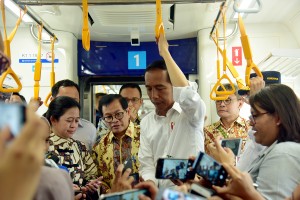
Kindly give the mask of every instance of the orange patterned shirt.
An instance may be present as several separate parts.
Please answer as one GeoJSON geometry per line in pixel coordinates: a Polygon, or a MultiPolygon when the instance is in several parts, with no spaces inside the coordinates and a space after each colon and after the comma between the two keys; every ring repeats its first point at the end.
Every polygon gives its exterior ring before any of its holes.
{"type": "Polygon", "coordinates": [[[209,154],[209,152],[207,146],[214,141],[217,136],[221,136],[223,138],[241,138],[243,139],[242,152],[246,141],[248,137],[248,131],[250,127],[249,121],[239,116],[232,124],[230,128],[226,129],[222,122],[220,120],[216,122],[211,125],[209,125],[204,128],[205,142],[205,152],[209,154]]]}
{"type": "Polygon", "coordinates": [[[102,191],[104,193],[111,188],[115,175],[118,165],[123,164],[127,159],[132,158],[133,162],[132,161],[133,168],[131,173],[138,173],[139,168],[140,164],[138,160],[138,154],[140,143],[140,127],[131,122],[130,123],[123,137],[119,140],[115,137],[111,131],[107,134],[102,137],[98,145],[94,147],[94,152],[93,157],[95,161],[98,165],[99,173],[103,176],[103,180],[102,191]]]}

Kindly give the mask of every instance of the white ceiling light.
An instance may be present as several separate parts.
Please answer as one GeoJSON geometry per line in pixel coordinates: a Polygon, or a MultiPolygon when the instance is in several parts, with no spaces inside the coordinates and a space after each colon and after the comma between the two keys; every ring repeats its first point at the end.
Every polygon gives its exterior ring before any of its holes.
{"type": "MultiPolygon", "coordinates": [[[[20,15],[20,7],[16,4],[10,0],[5,0],[4,2],[6,7],[17,16],[19,17],[20,15]]],[[[28,23],[32,23],[34,22],[32,18],[27,14],[25,14],[22,19],[23,22],[28,23]]],[[[24,12],[23,10],[22,12],[24,12]]]]}

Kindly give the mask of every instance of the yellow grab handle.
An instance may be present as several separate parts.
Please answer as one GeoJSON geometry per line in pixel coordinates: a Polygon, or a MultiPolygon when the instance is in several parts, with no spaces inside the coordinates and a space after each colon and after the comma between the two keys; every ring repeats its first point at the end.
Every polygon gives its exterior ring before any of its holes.
{"type": "Polygon", "coordinates": [[[22,85],[19,78],[18,77],[12,69],[10,66],[0,77],[0,92],[6,93],[19,92],[21,91],[22,87],[22,85]],[[8,75],[9,75],[14,79],[17,84],[17,88],[4,88],[3,85],[4,81],[7,76],[8,75]]]}
{"type": "Polygon", "coordinates": [[[34,73],[34,83],[34,99],[38,99],[39,95],[39,92],[40,86],[39,82],[41,78],[42,63],[41,62],[41,42],[42,28],[43,30],[42,25],[39,25],[38,28],[39,32],[38,37],[39,42],[38,49],[37,60],[36,58],[34,73]]]}
{"type": "Polygon", "coordinates": [[[256,65],[257,64],[252,63],[249,67],[248,64],[246,68],[245,77],[246,85],[249,86],[250,86],[250,74],[252,70],[256,73],[256,75],[262,78],[263,78],[263,75],[259,69],[256,65]]]}
{"type": "Polygon", "coordinates": [[[228,95],[219,95],[217,96],[216,92],[218,88],[221,84],[219,81],[218,79],[218,81],[214,86],[212,90],[211,89],[210,98],[213,100],[225,100],[230,96],[228,95]]]}
{"type": "MultiPolygon", "coordinates": [[[[54,49],[54,44],[56,39],[55,35],[52,39],[51,37],[51,57],[52,55],[51,61],[52,59],[51,65],[51,69],[52,69],[50,73],[50,83],[51,89],[55,83],[55,78],[54,63],[55,58],[54,49]]],[[[49,103],[48,103],[50,99],[50,98],[52,95],[51,90],[46,97],[46,99],[44,101],[44,105],[47,107],[49,107],[49,103]]]]}
{"type": "Polygon", "coordinates": [[[40,61],[36,61],[35,65],[34,78],[35,83],[34,84],[34,99],[38,99],[39,95],[39,91],[40,85],[39,83],[41,76],[42,63],[40,61]]]}
{"type": "Polygon", "coordinates": [[[250,74],[252,70],[253,68],[253,70],[257,75],[258,76],[263,78],[263,76],[261,72],[257,66],[253,61],[252,58],[252,54],[249,40],[245,30],[244,24],[242,19],[240,15],[238,17],[239,30],[240,28],[241,37],[240,37],[244,53],[244,56],[247,62],[247,65],[245,73],[245,81],[248,88],[250,91],[249,85],[250,87],[250,74]]]}
{"type": "Polygon", "coordinates": [[[47,107],[49,107],[49,102],[50,98],[52,95],[51,91],[50,94],[49,92],[44,101],[44,105],[47,107]]]}
{"type": "Polygon", "coordinates": [[[234,94],[235,92],[235,88],[234,84],[230,79],[227,74],[223,74],[222,76],[215,85],[216,86],[216,90],[215,91],[216,95],[221,95],[221,96],[234,94]],[[232,89],[233,90],[226,90],[226,89],[221,82],[222,81],[224,80],[227,80],[229,83],[232,89]],[[223,89],[223,91],[217,91],[217,86],[221,86],[223,89]]]}
{"type": "Polygon", "coordinates": [[[82,0],[83,19],[82,34],[82,42],[83,48],[87,51],[91,50],[90,49],[90,35],[88,23],[88,1],[86,0],[82,0]]]}
{"type": "Polygon", "coordinates": [[[164,27],[162,17],[162,13],[161,0],[156,0],[156,17],[155,34],[156,42],[158,42],[161,32],[163,34],[165,34],[164,29],[164,27]]]}
{"type": "MultiPolygon", "coordinates": [[[[10,65],[7,70],[0,76],[0,91],[4,93],[18,92],[22,89],[22,85],[20,80],[11,67],[10,65]],[[3,86],[5,79],[8,76],[6,75],[10,75],[13,78],[17,85],[17,88],[4,88],[3,86]]],[[[14,37],[19,26],[22,18],[25,14],[27,10],[26,7],[23,15],[20,10],[20,17],[19,17],[15,27],[9,37],[7,37],[6,25],[5,8],[4,4],[4,0],[2,0],[0,3],[1,10],[2,14],[2,18],[4,29],[4,52],[10,60],[11,58],[10,44],[13,38],[14,37]]]]}
{"type": "MultiPolygon", "coordinates": [[[[239,89],[243,89],[247,88],[247,87],[244,80],[241,78],[233,65],[226,56],[225,61],[226,59],[226,65],[234,78],[235,78],[239,89]]],[[[218,45],[218,44],[217,40],[213,37],[211,37],[214,42],[217,46],[218,50],[222,56],[224,60],[223,54],[224,56],[223,51],[218,45]]],[[[219,80],[219,77],[218,78],[219,80]]]]}

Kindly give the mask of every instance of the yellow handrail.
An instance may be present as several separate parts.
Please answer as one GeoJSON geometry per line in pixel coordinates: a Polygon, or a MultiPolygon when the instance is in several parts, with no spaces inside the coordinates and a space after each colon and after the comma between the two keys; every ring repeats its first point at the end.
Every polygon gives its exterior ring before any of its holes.
{"type": "Polygon", "coordinates": [[[41,62],[41,38],[43,27],[42,23],[41,25],[38,25],[38,43],[39,41],[38,47],[38,51],[37,58],[35,63],[34,74],[34,95],[34,99],[38,100],[39,96],[40,85],[39,82],[41,78],[42,63],[41,62]]]}
{"type": "MultiPolygon", "coordinates": [[[[226,73],[227,64],[226,60],[227,56],[226,51],[226,39],[224,39],[224,46],[223,51],[220,51],[221,54],[223,58],[223,75],[219,78],[217,82],[214,86],[212,91],[220,98],[225,99],[225,97],[226,95],[228,99],[228,96],[235,93],[235,88],[233,83],[230,79],[226,73]],[[227,90],[223,85],[222,82],[223,80],[227,80],[229,83],[231,87],[231,90],[227,90]],[[217,89],[220,85],[223,89],[223,91],[218,91],[217,89]]],[[[223,22],[223,30],[224,38],[226,38],[226,16],[222,6],[221,5],[221,10],[223,22]]],[[[220,48],[218,43],[219,42],[214,40],[216,43],[218,49],[220,48]]],[[[216,36],[218,37],[218,35],[216,36]]],[[[218,38],[216,39],[218,40],[218,38]]],[[[212,95],[211,96],[212,98],[212,95]]]]}
{"type": "MultiPolygon", "coordinates": [[[[214,86],[212,90],[211,89],[210,98],[213,100],[225,100],[230,96],[228,95],[218,96],[217,97],[216,92],[220,85],[224,90],[225,90],[224,86],[219,82],[220,78],[220,65],[219,54],[219,50],[217,47],[217,63],[216,61],[217,69],[217,80],[218,80],[216,84],[214,86]]],[[[219,38],[218,29],[216,26],[216,39],[214,38],[212,39],[216,42],[216,46],[219,47],[218,38],[219,38]]]]}
{"type": "Polygon", "coordinates": [[[82,4],[83,18],[82,35],[82,42],[83,48],[87,51],[91,50],[90,49],[90,35],[88,21],[88,0],[82,0],[82,4]]]}
{"type": "MultiPolygon", "coordinates": [[[[22,84],[19,78],[15,73],[11,67],[10,65],[7,70],[0,76],[0,92],[6,93],[19,92],[22,88],[22,84]],[[13,78],[17,85],[17,88],[5,88],[4,89],[3,84],[5,80],[8,75],[9,75],[13,78]]],[[[11,58],[10,44],[13,39],[20,24],[24,15],[26,14],[27,10],[26,6],[25,9],[22,14],[22,10],[20,8],[20,15],[16,23],[16,25],[15,27],[9,36],[8,38],[7,36],[6,25],[5,8],[4,4],[4,0],[2,0],[0,5],[2,14],[2,18],[4,30],[4,52],[8,57],[10,60],[11,58]]]]}
{"type": "Polygon", "coordinates": [[[249,89],[250,83],[250,74],[252,69],[257,75],[258,76],[263,78],[263,76],[261,72],[257,66],[253,61],[252,58],[252,54],[249,40],[245,30],[244,24],[241,16],[239,14],[238,18],[238,22],[241,35],[240,40],[241,38],[242,47],[244,52],[244,56],[246,60],[247,64],[245,74],[245,80],[246,84],[248,87],[249,89]]]}
{"type": "MultiPolygon", "coordinates": [[[[51,64],[50,81],[50,87],[52,88],[55,83],[55,77],[54,62],[55,58],[54,49],[54,44],[56,39],[55,35],[52,39],[51,37],[51,62],[52,60],[51,64]]],[[[44,100],[44,104],[47,108],[49,105],[48,101],[49,102],[51,95],[52,97],[51,88],[50,91],[46,97],[45,102],[44,100]]]]}
{"type": "Polygon", "coordinates": [[[164,27],[162,17],[162,13],[161,0],[156,0],[156,17],[155,34],[156,42],[158,42],[160,35],[160,33],[165,34],[164,29],[164,27]]]}

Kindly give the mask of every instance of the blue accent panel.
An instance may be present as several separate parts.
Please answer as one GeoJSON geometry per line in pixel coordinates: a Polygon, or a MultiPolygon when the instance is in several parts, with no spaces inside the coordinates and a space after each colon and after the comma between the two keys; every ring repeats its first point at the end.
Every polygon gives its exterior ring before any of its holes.
{"type": "MultiPolygon", "coordinates": [[[[162,59],[159,54],[157,44],[154,42],[141,42],[139,46],[131,46],[131,42],[103,42],[91,41],[90,47],[90,51],[85,51],[82,46],[82,41],[78,39],[78,75],[81,76],[143,76],[147,65],[151,64],[153,61],[162,59]],[[137,55],[133,52],[139,53],[137,55]]],[[[182,70],[184,74],[197,74],[197,38],[188,38],[190,39],[173,40],[169,40],[169,49],[171,54],[175,61],[182,70]]]]}
{"type": "Polygon", "coordinates": [[[129,51],[128,54],[128,69],[131,70],[135,70],[146,69],[146,51],[129,51]]]}
{"type": "MultiPolygon", "coordinates": [[[[32,58],[34,59],[19,59],[19,63],[35,63],[36,61],[36,59],[32,58]]],[[[47,59],[41,59],[41,63],[52,63],[52,61],[48,61],[47,59]]],[[[59,59],[54,59],[54,63],[58,63],[59,61],[59,59]]]]}

